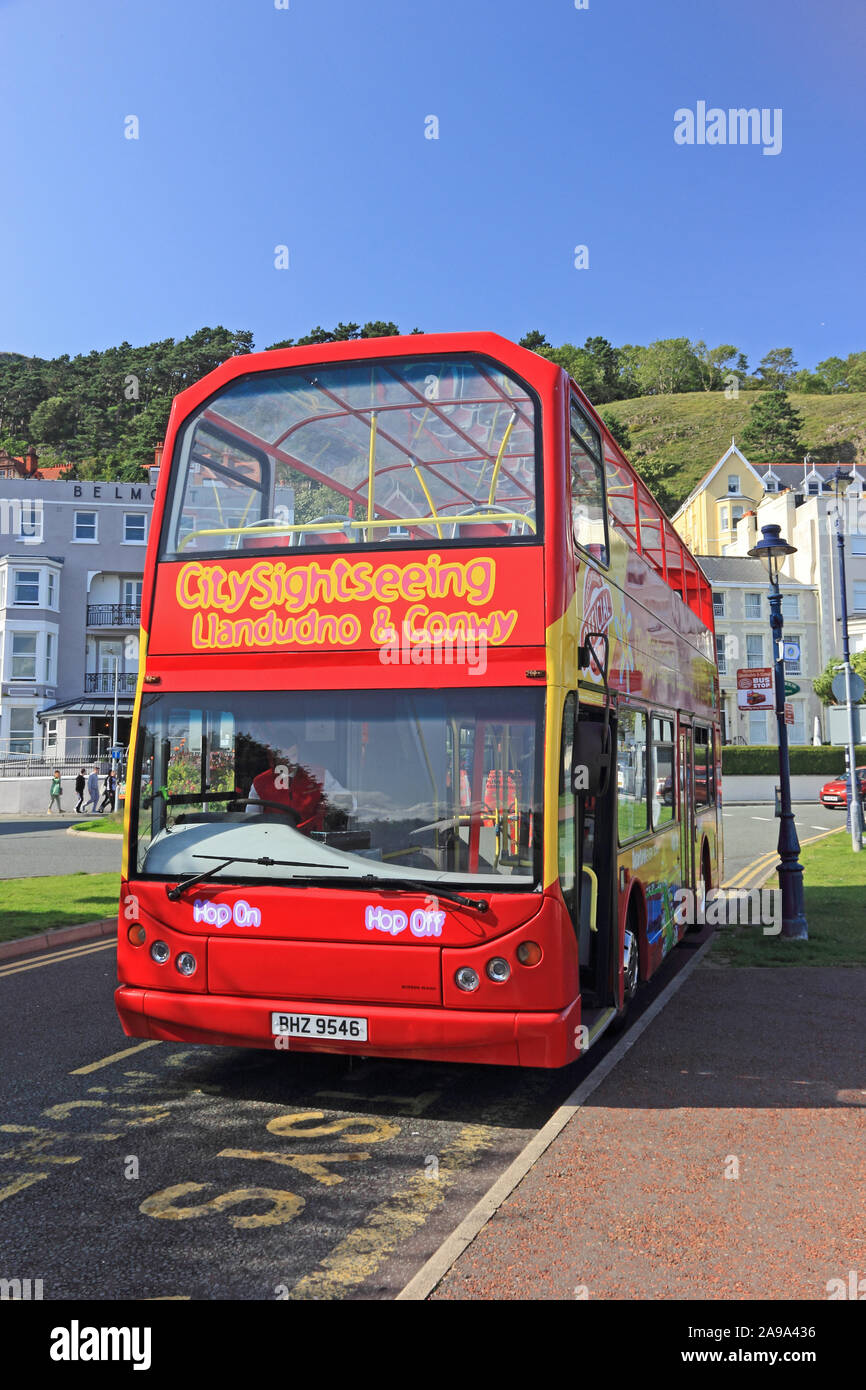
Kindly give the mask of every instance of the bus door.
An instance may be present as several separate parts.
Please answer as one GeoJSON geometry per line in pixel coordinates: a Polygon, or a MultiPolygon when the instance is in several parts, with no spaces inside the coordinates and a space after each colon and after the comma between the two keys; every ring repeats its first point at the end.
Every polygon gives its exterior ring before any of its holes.
{"type": "Polygon", "coordinates": [[[681,870],[682,886],[691,888],[694,884],[694,802],[692,768],[692,727],[684,723],[680,715],[679,736],[679,782],[681,870]]]}
{"type": "MultiPolygon", "coordinates": [[[[614,885],[616,836],[614,824],[615,786],[613,775],[609,774],[606,788],[599,794],[583,788],[572,793],[570,779],[566,779],[565,796],[573,796],[573,812],[577,851],[576,900],[570,905],[578,937],[581,995],[587,1008],[614,1004],[611,962],[616,921],[614,885]]],[[[601,711],[584,706],[579,709],[579,720],[595,722],[604,719],[601,711]]],[[[611,722],[615,747],[615,723],[611,722]]]]}

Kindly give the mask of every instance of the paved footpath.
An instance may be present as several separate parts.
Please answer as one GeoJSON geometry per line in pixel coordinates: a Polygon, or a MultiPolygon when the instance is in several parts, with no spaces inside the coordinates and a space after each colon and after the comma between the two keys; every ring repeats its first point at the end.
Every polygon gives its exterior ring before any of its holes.
{"type": "Polygon", "coordinates": [[[703,963],[568,1124],[430,1295],[440,1299],[827,1299],[827,1281],[866,1275],[866,1075],[862,1066],[866,1028],[866,971],[862,968],[723,968],[703,963]]]}

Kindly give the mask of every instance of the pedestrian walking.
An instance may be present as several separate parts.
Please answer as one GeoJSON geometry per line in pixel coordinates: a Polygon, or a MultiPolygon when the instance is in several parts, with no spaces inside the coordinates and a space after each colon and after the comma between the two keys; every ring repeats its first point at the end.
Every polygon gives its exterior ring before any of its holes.
{"type": "Polygon", "coordinates": [[[75,778],[75,790],[77,798],[77,803],[75,809],[77,813],[81,813],[84,808],[84,799],[87,783],[86,775],[83,767],[75,778]]]}
{"type": "Polygon", "coordinates": [[[50,790],[49,814],[51,813],[56,801],[58,813],[62,814],[61,796],[62,792],[62,786],[60,773],[59,769],[55,769],[53,775],[50,790]]]}
{"type": "Polygon", "coordinates": [[[100,814],[107,809],[112,812],[115,810],[115,801],[116,779],[113,773],[109,772],[106,776],[103,783],[103,797],[98,809],[100,814]]]}
{"type": "Polygon", "coordinates": [[[99,797],[99,774],[98,767],[94,766],[87,780],[87,792],[90,803],[90,808],[93,813],[97,812],[99,797]]]}

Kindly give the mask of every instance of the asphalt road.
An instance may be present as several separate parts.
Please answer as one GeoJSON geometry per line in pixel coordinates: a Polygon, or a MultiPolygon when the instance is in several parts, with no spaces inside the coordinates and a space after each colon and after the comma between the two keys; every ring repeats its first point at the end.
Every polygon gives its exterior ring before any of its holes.
{"type": "MultiPolygon", "coordinates": [[[[0,1276],[42,1278],[45,1299],[392,1299],[611,1045],[606,1035],[587,1056],[562,1073],[354,1059],[140,1043],[123,1037],[113,1011],[113,945],[96,942],[0,966],[0,1276]]],[[[702,937],[675,950],[637,1000],[636,1017],[692,955],[702,937]]]]}
{"type": "MultiPolygon", "coordinates": [[[[562,1072],[527,1071],[141,1043],[123,1037],[113,1009],[114,944],[96,940],[43,956],[0,963],[0,1277],[42,1278],[45,1299],[388,1299],[396,1295],[559,1105],[614,1045],[606,1035],[583,1060],[562,1072]]],[[[0,823],[2,875],[10,876],[8,844],[19,845],[17,873],[60,872],[59,858],[69,847],[78,870],[86,853],[93,869],[118,867],[119,845],[65,835],[55,822],[0,823]]],[[[727,878],[776,843],[777,825],[770,806],[726,809],[727,878]]],[[[637,1018],[704,940],[698,934],[674,951],[637,1000],[637,1018]]],[[[839,815],[811,807],[797,810],[802,839],[838,824],[839,815]]]]}
{"type": "MultiPolygon", "coordinates": [[[[778,837],[779,821],[774,817],[774,805],[755,804],[746,806],[727,807],[723,813],[725,876],[727,882],[760,855],[775,849],[778,837]]],[[[825,830],[834,829],[845,823],[844,811],[830,810],[817,803],[813,805],[798,805],[794,807],[795,821],[798,837],[802,843],[825,830]]]]}
{"type": "Polygon", "coordinates": [[[120,871],[121,859],[121,841],[96,834],[68,835],[65,828],[86,817],[46,816],[0,816],[0,879],[36,876],[53,876],[84,872],[98,873],[120,871]]]}

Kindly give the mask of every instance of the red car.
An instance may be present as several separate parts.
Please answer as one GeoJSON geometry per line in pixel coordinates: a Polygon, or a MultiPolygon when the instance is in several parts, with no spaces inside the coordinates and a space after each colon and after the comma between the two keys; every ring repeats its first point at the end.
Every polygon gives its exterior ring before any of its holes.
{"type": "MultiPolygon", "coordinates": [[[[849,779],[845,775],[830,781],[823,786],[819,794],[819,800],[824,806],[847,808],[849,779]]],[[[857,767],[861,807],[866,800],[866,767],[857,767]]]]}

